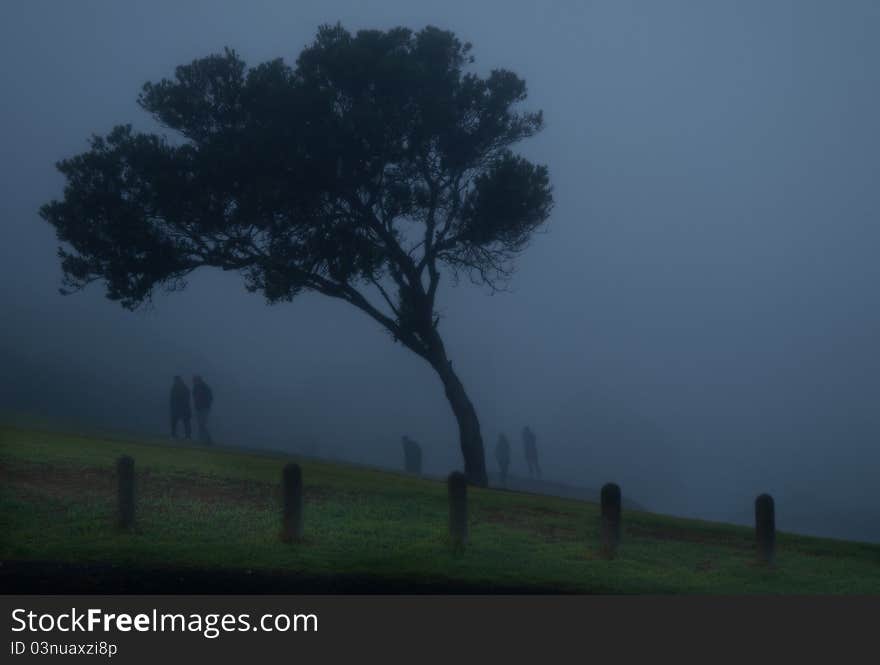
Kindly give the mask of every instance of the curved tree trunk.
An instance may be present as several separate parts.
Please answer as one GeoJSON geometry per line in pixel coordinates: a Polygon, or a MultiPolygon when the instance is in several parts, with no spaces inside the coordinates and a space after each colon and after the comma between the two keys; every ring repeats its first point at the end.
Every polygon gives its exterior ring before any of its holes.
{"type": "Polygon", "coordinates": [[[459,426],[460,444],[464,460],[464,472],[470,484],[486,488],[488,484],[483,443],[479,422],[476,411],[466,392],[462,383],[453,370],[444,353],[440,351],[438,360],[430,362],[438,373],[444,386],[445,392],[459,426]]]}

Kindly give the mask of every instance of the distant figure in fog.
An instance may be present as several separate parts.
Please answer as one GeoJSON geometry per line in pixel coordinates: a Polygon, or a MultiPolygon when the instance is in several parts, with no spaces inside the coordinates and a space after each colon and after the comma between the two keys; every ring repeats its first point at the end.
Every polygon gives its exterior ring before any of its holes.
{"type": "Polygon", "coordinates": [[[193,376],[193,403],[195,410],[198,433],[198,437],[201,442],[207,444],[212,444],[211,436],[207,426],[207,422],[213,400],[212,392],[209,386],[205,382],[200,375],[193,376]]]}
{"type": "Polygon", "coordinates": [[[186,440],[191,438],[191,415],[190,390],[180,376],[176,375],[173,381],[170,396],[171,433],[173,438],[177,438],[177,426],[179,420],[183,422],[186,440]]]}
{"type": "Polygon", "coordinates": [[[422,451],[419,444],[405,435],[401,438],[404,455],[404,465],[407,472],[418,474],[420,475],[422,471],[422,451]]]}
{"type": "Polygon", "coordinates": [[[525,426],[522,431],[522,437],[524,446],[524,450],[530,476],[541,477],[541,471],[539,466],[535,435],[532,431],[529,426],[525,426]]]}
{"type": "Polygon", "coordinates": [[[508,472],[510,461],[510,446],[507,438],[503,433],[499,435],[495,450],[495,456],[499,466],[501,474],[501,479],[502,485],[506,486],[508,472]]]}

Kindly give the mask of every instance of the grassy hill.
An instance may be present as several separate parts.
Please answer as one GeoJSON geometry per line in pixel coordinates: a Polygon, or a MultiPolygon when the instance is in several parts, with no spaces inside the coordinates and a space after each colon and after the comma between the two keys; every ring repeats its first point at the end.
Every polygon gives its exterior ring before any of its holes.
{"type": "Polygon", "coordinates": [[[598,507],[592,502],[499,490],[469,489],[471,544],[463,555],[453,555],[447,539],[447,497],[443,482],[346,465],[301,459],[305,491],[305,542],[287,545],[279,541],[280,471],[288,456],[73,435],[0,426],[0,580],[5,590],[278,592],[305,591],[482,591],[622,593],[880,593],[880,546],[780,533],[776,568],[770,570],[755,563],[752,529],[624,510],[624,536],[618,559],[609,562],[598,555],[598,507]],[[123,452],[135,458],[138,477],[138,527],[134,533],[120,533],[113,526],[115,494],[114,460],[123,452]]]}
{"type": "MultiPolygon", "coordinates": [[[[502,487],[513,491],[554,496],[596,503],[600,500],[600,488],[593,488],[569,485],[548,480],[510,475],[504,484],[499,474],[489,473],[489,484],[493,486],[502,487]]],[[[622,497],[622,506],[624,510],[632,510],[640,512],[648,512],[647,508],[627,495],[622,497]]]]}

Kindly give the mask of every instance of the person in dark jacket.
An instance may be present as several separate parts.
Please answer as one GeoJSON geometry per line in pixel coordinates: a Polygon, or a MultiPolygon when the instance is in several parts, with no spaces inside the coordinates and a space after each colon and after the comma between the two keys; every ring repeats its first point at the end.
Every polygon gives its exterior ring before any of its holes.
{"type": "Polygon", "coordinates": [[[422,451],[420,445],[409,437],[405,435],[401,438],[404,455],[404,465],[407,472],[418,474],[422,474],[422,451]]]}
{"type": "Polygon", "coordinates": [[[177,438],[177,425],[179,421],[183,422],[186,440],[191,438],[191,415],[190,392],[188,387],[179,375],[174,376],[170,397],[171,434],[173,438],[177,438]]]}
{"type": "Polygon", "coordinates": [[[507,482],[507,478],[510,461],[510,447],[509,442],[505,434],[503,433],[499,435],[495,449],[495,456],[499,466],[501,474],[501,481],[503,486],[506,486],[507,482]]]}
{"type": "Polygon", "coordinates": [[[530,476],[541,477],[541,470],[538,462],[538,458],[535,434],[532,431],[529,426],[525,426],[522,431],[522,438],[524,446],[524,450],[530,476]]]}
{"type": "Polygon", "coordinates": [[[195,410],[198,438],[202,443],[211,444],[212,442],[211,436],[207,426],[207,421],[213,402],[213,398],[212,391],[200,375],[193,376],[193,403],[195,410]]]}

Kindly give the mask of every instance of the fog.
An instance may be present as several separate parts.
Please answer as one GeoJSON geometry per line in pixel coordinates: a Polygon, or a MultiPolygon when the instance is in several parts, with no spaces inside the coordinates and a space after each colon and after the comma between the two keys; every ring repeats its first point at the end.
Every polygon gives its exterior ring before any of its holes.
{"type": "Polygon", "coordinates": [[[527,423],[535,430],[546,478],[593,488],[614,479],[630,497],[658,512],[750,523],[753,497],[766,490],[776,497],[779,528],[880,542],[880,354],[879,262],[880,156],[880,5],[870,0],[842,3],[790,0],[723,2],[270,2],[46,2],[20,0],[0,4],[0,134],[0,202],[2,306],[0,412],[165,436],[171,375],[202,373],[214,390],[213,436],[220,441],[399,467],[404,432],[423,444],[427,472],[443,474],[462,465],[455,422],[434,371],[355,308],[312,294],[270,308],[232,273],[197,272],[184,292],[156,296],[152,308],[132,313],[105,299],[99,284],[71,297],[58,295],[61,276],[53,230],[38,215],[39,205],[61,196],[63,180],[53,163],[86,149],[88,136],[130,121],[137,129],[156,129],[135,101],[143,82],[173,75],[174,67],[231,45],[252,65],[280,55],[291,63],[322,23],[340,21],[347,29],[438,26],[474,43],[475,71],[509,68],[527,80],[529,109],[544,109],[547,129],[520,147],[529,158],[550,168],[556,203],[550,222],[521,258],[509,292],[494,295],[471,285],[441,286],[442,335],[479,414],[488,451],[503,431],[513,443],[512,474],[525,473],[519,431],[527,423]]]}

